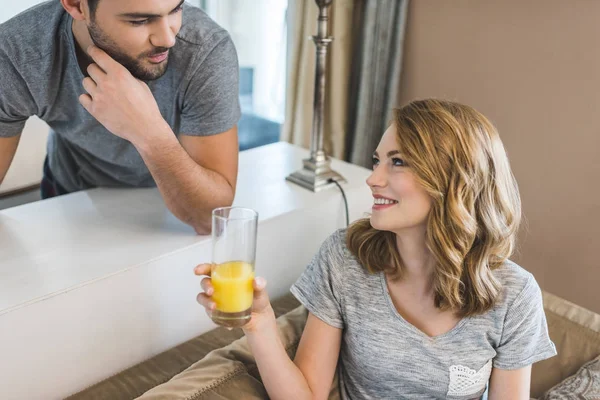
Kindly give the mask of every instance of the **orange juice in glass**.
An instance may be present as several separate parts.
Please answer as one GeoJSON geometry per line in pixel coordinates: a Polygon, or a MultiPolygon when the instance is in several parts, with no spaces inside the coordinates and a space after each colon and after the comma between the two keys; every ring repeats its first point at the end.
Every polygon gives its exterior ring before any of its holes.
{"type": "Polygon", "coordinates": [[[253,297],[253,285],[258,213],[251,209],[236,207],[226,207],[213,210],[212,218],[213,264],[211,275],[211,280],[214,291],[212,298],[215,303],[216,307],[211,316],[212,320],[219,325],[231,328],[244,326],[250,320],[253,297]]]}

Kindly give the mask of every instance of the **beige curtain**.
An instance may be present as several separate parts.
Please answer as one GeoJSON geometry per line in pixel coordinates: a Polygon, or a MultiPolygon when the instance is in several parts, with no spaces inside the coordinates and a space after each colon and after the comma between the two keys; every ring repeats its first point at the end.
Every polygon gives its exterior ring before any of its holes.
{"type": "MultiPolygon", "coordinates": [[[[318,8],[314,0],[289,0],[288,13],[289,27],[287,93],[285,121],[280,139],[309,149],[312,126],[315,73],[315,55],[316,47],[312,39],[317,31],[318,8]]],[[[345,154],[346,130],[348,123],[348,113],[349,83],[353,42],[352,25],[355,0],[335,0],[331,7],[330,34],[334,39],[329,48],[324,124],[324,136],[326,153],[342,160],[345,154]]]]}
{"type": "Polygon", "coordinates": [[[408,0],[356,0],[360,5],[355,12],[354,26],[358,32],[353,53],[347,130],[346,141],[346,160],[370,168],[372,164],[372,155],[382,135],[392,118],[392,109],[399,106],[404,44],[407,21],[408,0]]]}
{"type": "MultiPolygon", "coordinates": [[[[324,140],[326,153],[359,165],[370,167],[371,156],[390,120],[392,108],[398,106],[404,42],[407,20],[408,0],[333,0],[330,33],[334,39],[329,50],[324,122],[324,140]]],[[[313,0],[289,0],[289,44],[286,113],[286,117],[282,131],[282,140],[308,148],[310,147],[313,111],[315,68],[315,46],[310,37],[317,32],[318,8],[313,0]]]]}

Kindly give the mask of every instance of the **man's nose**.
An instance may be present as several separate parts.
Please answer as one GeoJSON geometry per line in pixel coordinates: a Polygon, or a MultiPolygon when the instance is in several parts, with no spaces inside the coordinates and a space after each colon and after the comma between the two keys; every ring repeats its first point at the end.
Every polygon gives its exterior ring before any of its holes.
{"type": "Polygon", "coordinates": [[[176,34],[173,26],[171,26],[171,22],[169,18],[163,18],[156,26],[156,28],[152,35],[150,39],[152,45],[156,47],[171,48],[175,45],[176,41],[176,34]]]}

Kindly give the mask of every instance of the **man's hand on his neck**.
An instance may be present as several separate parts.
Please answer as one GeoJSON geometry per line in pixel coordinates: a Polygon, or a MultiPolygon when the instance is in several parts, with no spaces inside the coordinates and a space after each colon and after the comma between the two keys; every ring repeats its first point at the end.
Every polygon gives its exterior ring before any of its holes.
{"type": "Polygon", "coordinates": [[[88,53],[94,61],[87,69],[89,76],[83,80],[83,85],[87,93],[80,96],[80,102],[89,113],[93,116],[108,130],[117,136],[129,141],[137,147],[142,147],[149,141],[161,138],[174,136],[169,126],[162,116],[155,99],[147,84],[135,78],[127,69],[110,57],[107,53],[95,46],[88,48],[88,53]]]}

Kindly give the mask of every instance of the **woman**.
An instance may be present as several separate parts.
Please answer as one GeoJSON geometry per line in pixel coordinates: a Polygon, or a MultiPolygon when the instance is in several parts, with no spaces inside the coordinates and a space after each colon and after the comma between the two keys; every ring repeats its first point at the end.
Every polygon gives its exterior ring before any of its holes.
{"type": "MultiPolygon", "coordinates": [[[[481,399],[488,388],[489,399],[529,399],[531,364],[557,354],[548,336],[540,289],[532,275],[507,259],[513,250],[520,220],[520,196],[505,151],[496,130],[485,117],[470,107],[446,101],[424,100],[413,102],[395,112],[394,122],[384,134],[373,157],[373,171],[367,182],[373,193],[374,203],[370,218],[361,220],[329,237],[291,291],[310,312],[294,361],[289,359],[279,339],[274,316],[261,277],[255,280],[255,301],[251,320],[244,330],[271,399],[326,399],[338,364],[342,399],[481,399]]],[[[210,311],[214,304],[211,300],[212,288],[209,278],[204,278],[198,301],[210,311]]],[[[198,275],[206,275],[211,266],[201,265],[195,270],[198,275]]]]}

